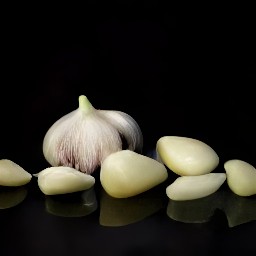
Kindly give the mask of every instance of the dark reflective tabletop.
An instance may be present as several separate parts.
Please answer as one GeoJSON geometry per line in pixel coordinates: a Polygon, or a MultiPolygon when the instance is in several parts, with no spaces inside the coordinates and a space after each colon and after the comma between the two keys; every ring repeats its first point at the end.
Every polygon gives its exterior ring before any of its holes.
{"type": "MultiPolygon", "coordinates": [[[[150,2],[146,5],[134,7],[132,3],[124,2],[119,12],[99,8],[94,4],[81,15],[75,15],[72,19],[56,17],[47,21],[45,15],[31,18],[21,12],[13,17],[9,27],[3,34],[3,67],[1,79],[0,124],[0,159],[11,159],[33,175],[49,166],[43,155],[42,148],[43,139],[50,126],[62,116],[76,109],[78,96],[82,94],[87,96],[95,108],[109,110],[120,110],[132,116],[140,125],[144,138],[143,154],[153,157],[156,143],[161,136],[172,135],[196,138],[210,145],[220,157],[220,163],[215,171],[224,173],[223,162],[232,159],[241,159],[256,166],[255,149],[256,138],[255,99],[255,61],[252,49],[252,24],[250,18],[242,20],[238,17],[190,19],[169,15],[169,9],[150,2]]],[[[96,184],[91,189],[73,194],[46,196],[39,190],[35,176],[26,186],[14,188],[0,187],[1,255],[48,255],[76,256],[83,255],[154,255],[158,256],[173,255],[222,255],[255,253],[256,213],[256,197],[239,197],[231,192],[226,183],[215,193],[207,197],[191,201],[181,202],[169,200],[164,190],[176,177],[170,170],[168,180],[156,187],[137,196],[125,199],[115,199],[106,194],[99,181],[99,172],[95,172],[96,184]]]]}
{"type": "Polygon", "coordinates": [[[203,198],[189,201],[175,201],[168,199],[165,193],[166,186],[173,180],[171,176],[167,181],[152,189],[134,197],[123,199],[117,199],[108,195],[99,184],[87,190],[70,194],[50,196],[45,195],[38,189],[37,180],[33,178],[29,184],[18,188],[11,188],[1,187],[0,194],[0,211],[2,242],[2,251],[6,253],[18,254],[22,251],[32,256],[35,251],[39,255],[49,254],[76,255],[82,255],[86,252],[90,254],[123,255],[139,254],[144,253],[150,255],[166,255],[193,252],[193,255],[199,254],[216,255],[216,253],[228,253],[238,251],[251,252],[253,248],[254,234],[256,227],[256,196],[242,197],[233,194],[225,183],[216,193],[203,198]]]}

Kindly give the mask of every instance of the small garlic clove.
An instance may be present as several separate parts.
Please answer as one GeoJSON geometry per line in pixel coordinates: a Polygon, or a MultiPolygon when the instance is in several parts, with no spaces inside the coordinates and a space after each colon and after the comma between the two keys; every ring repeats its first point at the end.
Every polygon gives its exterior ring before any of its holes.
{"type": "Polygon", "coordinates": [[[211,147],[205,143],[201,141],[191,138],[175,136],[165,136],[160,138],[157,142],[156,148],[158,156],[160,162],[162,162],[171,170],[175,173],[181,176],[188,175],[200,175],[209,173],[217,167],[219,163],[219,158],[215,151],[211,147]]]}
{"type": "Polygon", "coordinates": [[[202,198],[212,194],[217,191],[224,182],[225,182],[226,178],[226,174],[224,173],[211,173],[207,174],[194,176],[185,176],[179,177],[171,184],[166,188],[166,193],[169,198],[173,200],[181,201],[186,200],[192,200],[202,198]]]}
{"type": "Polygon", "coordinates": [[[0,185],[3,186],[21,186],[26,184],[29,183],[32,177],[32,175],[17,164],[12,161],[8,159],[4,159],[0,160],[0,185]]]}
{"type": "Polygon", "coordinates": [[[227,176],[227,182],[230,189],[236,194],[240,196],[250,196],[256,194],[256,169],[250,164],[244,161],[238,159],[235,159],[227,161],[224,164],[224,168],[226,172],[227,176]]]}
{"type": "Polygon", "coordinates": [[[47,168],[35,175],[38,177],[38,185],[41,191],[46,195],[51,195],[64,194],[76,192],[86,190],[92,187],[95,183],[95,179],[93,176],[80,172],[74,168],[68,167],[58,166],[60,167],[51,167],[47,168]]]}
{"type": "Polygon", "coordinates": [[[82,172],[89,174],[93,172],[100,166],[102,162],[109,154],[122,150],[122,138],[126,139],[129,149],[135,151],[140,151],[142,148],[143,140],[141,131],[135,120],[127,114],[119,111],[101,110],[95,109],[88,100],[86,96],[82,95],[79,98],[79,108],[64,116],[54,123],[47,132],[44,138],[43,145],[43,153],[47,161],[53,166],[66,166],[74,168],[82,172]]]}
{"type": "Polygon", "coordinates": [[[125,198],[137,195],[150,189],[156,186],[166,180],[168,176],[167,170],[164,165],[153,159],[132,151],[128,150],[123,150],[111,154],[103,161],[100,172],[100,180],[103,187],[108,194],[113,197],[118,198],[125,198]]]}

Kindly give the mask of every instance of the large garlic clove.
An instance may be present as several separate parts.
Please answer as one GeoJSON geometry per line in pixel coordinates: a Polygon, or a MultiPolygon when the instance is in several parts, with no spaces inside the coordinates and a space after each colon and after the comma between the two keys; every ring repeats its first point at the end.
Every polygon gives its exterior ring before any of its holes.
{"type": "Polygon", "coordinates": [[[240,196],[250,196],[256,194],[256,169],[250,164],[244,161],[238,159],[234,159],[228,161],[224,163],[224,168],[226,172],[227,176],[227,182],[230,189],[236,194],[240,196]]]}
{"type": "Polygon", "coordinates": [[[32,175],[17,164],[12,161],[8,159],[4,159],[0,160],[0,185],[3,186],[21,186],[26,184],[29,183],[32,177],[32,175]]]}
{"type": "Polygon", "coordinates": [[[217,191],[224,182],[225,182],[226,178],[226,174],[224,173],[211,173],[207,174],[194,176],[185,176],[179,177],[171,184],[166,188],[166,193],[169,198],[173,200],[183,201],[184,200],[192,200],[205,197],[212,194],[217,191]]]}
{"type": "Polygon", "coordinates": [[[168,176],[167,170],[164,165],[153,159],[132,151],[128,150],[124,150],[117,152],[110,155],[103,161],[100,172],[100,180],[103,187],[108,194],[113,197],[118,198],[125,198],[137,195],[150,189],[156,186],[166,180],[168,176]]]}
{"type": "Polygon", "coordinates": [[[175,173],[181,176],[188,175],[200,175],[209,173],[217,167],[219,163],[219,158],[215,151],[211,147],[205,143],[201,141],[191,138],[175,136],[165,136],[160,138],[157,142],[156,148],[159,160],[164,163],[167,167],[175,173]]]}
{"type": "Polygon", "coordinates": [[[95,109],[88,100],[86,96],[82,95],[79,98],[79,108],[61,118],[50,127],[45,136],[43,143],[43,152],[46,159],[52,166],[66,166],[74,168],[82,172],[90,174],[96,170],[100,166],[102,162],[109,154],[122,150],[123,145],[122,140],[123,139],[127,140],[128,149],[139,152],[142,150],[143,140],[142,133],[138,124],[132,117],[127,114],[120,111],[100,110],[95,109]]]}
{"type": "Polygon", "coordinates": [[[95,183],[95,178],[91,175],[80,172],[73,168],[69,167],[64,167],[61,166],[57,167],[51,167],[47,168],[35,175],[38,179],[38,185],[41,191],[46,195],[51,195],[64,194],[76,192],[86,190],[92,187],[95,183]]]}

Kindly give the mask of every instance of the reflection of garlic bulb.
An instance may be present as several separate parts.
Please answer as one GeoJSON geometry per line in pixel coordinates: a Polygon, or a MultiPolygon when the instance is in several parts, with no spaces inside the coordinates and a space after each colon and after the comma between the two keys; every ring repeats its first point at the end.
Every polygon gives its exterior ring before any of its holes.
{"type": "Polygon", "coordinates": [[[72,167],[82,172],[90,174],[97,168],[108,155],[122,149],[123,139],[127,142],[127,149],[134,151],[142,151],[143,139],[140,128],[135,120],[127,114],[120,111],[100,110],[95,109],[88,100],[86,96],[82,95],[79,98],[79,108],[61,118],[52,125],[46,134],[43,143],[43,153],[47,161],[53,166],[67,166],[72,167]]]}

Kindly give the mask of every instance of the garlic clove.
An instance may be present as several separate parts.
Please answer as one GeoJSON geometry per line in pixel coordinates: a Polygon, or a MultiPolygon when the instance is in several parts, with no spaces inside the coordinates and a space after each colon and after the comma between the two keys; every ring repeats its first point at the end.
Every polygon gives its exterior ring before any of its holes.
{"type": "Polygon", "coordinates": [[[38,185],[41,191],[46,195],[51,195],[64,194],[76,192],[86,190],[92,187],[95,183],[95,178],[88,174],[80,172],[73,168],[69,167],[60,166],[58,167],[51,167],[47,168],[35,175],[38,179],[38,185]]]}
{"type": "Polygon", "coordinates": [[[113,111],[99,110],[100,113],[103,114],[105,119],[115,127],[118,131],[124,138],[127,141],[128,147],[127,149],[138,152],[142,151],[143,140],[143,136],[140,128],[136,121],[129,115],[123,112],[119,111],[113,111]]]}
{"type": "Polygon", "coordinates": [[[142,133],[139,126],[133,118],[127,114],[119,111],[102,110],[98,110],[93,107],[85,95],[81,95],[79,98],[79,108],[64,116],[54,123],[47,132],[44,138],[43,145],[43,153],[47,161],[53,166],[66,166],[74,168],[82,172],[89,174],[93,172],[100,166],[102,162],[109,154],[122,150],[122,138],[126,139],[129,149],[135,151],[141,151],[143,142],[142,133]]]}
{"type": "Polygon", "coordinates": [[[153,159],[132,151],[128,150],[123,150],[111,154],[103,161],[100,172],[100,180],[103,187],[108,194],[113,197],[118,198],[125,198],[137,195],[150,189],[156,186],[166,180],[168,176],[167,170],[164,165],[153,159]]]}
{"type": "Polygon", "coordinates": [[[165,136],[160,138],[157,142],[156,148],[158,156],[159,161],[164,163],[167,167],[175,173],[181,176],[188,175],[200,175],[209,173],[217,167],[219,163],[219,158],[215,151],[211,147],[205,143],[201,141],[191,138],[175,136],[165,136]]]}
{"type": "Polygon", "coordinates": [[[25,171],[22,167],[12,161],[8,159],[4,159],[0,160],[0,185],[3,186],[21,186],[26,184],[29,183],[32,177],[32,176],[29,172],[25,171]]]}
{"type": "Polygon", "coordinates": [[[236,194],[240,196],[250,196],[256,194],[256,169],[250,164],[244,161],[238,159],[234,159],[228,161],[224,163],[224,168],[226,172],[227,176],[227,182],[230,189],[236,194]]]}
{"type": "Polygon", "coordinates": [[[171,184],[166,188],[166,193],[169,198],[173,200],[183,201],[184,200],[192,200],[205,197],[212,194],[217,191],[224,182],[225,182],[226,178],[226,174],[224,173],[211,173],[207,174],[194,176],[185,176],[179,177],[171,184]]]}

